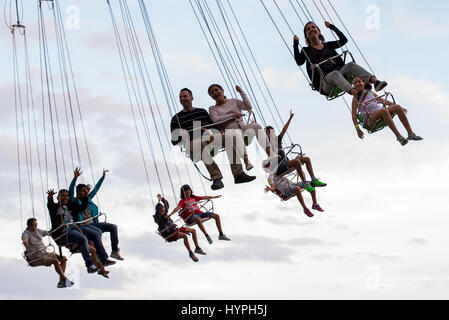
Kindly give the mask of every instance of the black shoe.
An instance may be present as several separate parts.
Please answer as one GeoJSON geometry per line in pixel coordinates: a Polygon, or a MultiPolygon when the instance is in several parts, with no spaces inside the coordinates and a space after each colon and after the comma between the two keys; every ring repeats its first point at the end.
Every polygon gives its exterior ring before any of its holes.
{"type": "Polygon", "coordinates": [[[216,190],[218,190],[224,188],[224,185],[222,181],[220,180],[222,179],[217,179],[215,180],[214,180],[212,185],[211,188],[211,189],[215,191],[216,190]]]}
{"type": "Polygon", "coordinates": [[[389,85],[388,84],[386,81],[380,81],[378,80],[375,85],[375,89],[377,93],[378,92],[382,90],[389,85]]]}
{"type": "Polygon", "coordinates": [[[103,262],[103,266],[106,266],[104,267],[116,264],[116,262],[108,259],[107,259],[103,262]]]}
{"type": "Polygon", "coordinates": [[[234,180],[235,184],[239,184],[248,183],[256,179],[256,177],[254,176],[250,176],[244,173],[243,173],[234,177],[234,180]]]}
{"type": "Polygon", "coordinates": [[[96,272],[100,269],[94,265],[91,265],[91,266],[87,268],[88,273],[91,274],[96,272]]]}

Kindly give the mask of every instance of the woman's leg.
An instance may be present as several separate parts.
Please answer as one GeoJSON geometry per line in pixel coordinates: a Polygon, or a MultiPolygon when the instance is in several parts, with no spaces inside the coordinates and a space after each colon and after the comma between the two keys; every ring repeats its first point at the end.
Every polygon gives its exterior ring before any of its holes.
{"type": "Polygon", "coordinates": [[[349,62],[341,69],[340,70],[341,73],[345,78],[350,75],[356,75],[354,76],[359,77],[365,82],[369,82],[373,84],[375,84],[377,80],[377,78],[365,69],[359,65],[353,62],[349,62]]]}
{"type": "Polygon", "coordinates": [[[312,163],[310,158],[308,157],[301,157],[299,161],[301,161],[301,163],[306,165],[306,168],[311,177],[312,181],[315,180],[315,175],[313,169],[312,163]]]}
{"type": "Polygon", "coordinates": [[[369,124],[371,127],[375,125],[379,119],[383,119],[388,126],[396,136],[398,139],[402,137],[400,133],[395,125],[392,117],[390,113],[387,109],[382,109],[377,111],[376,111],[369,115],[369,124]]]}
{"type": "Polygon", "coordinates": [[[304,210],[308,209],[307,208],[303,197],[302,194],[300,187],[294,187],[294,191],[297,197],[297,198],[304,210]]]}
{"type": "Polygon", "coordinates": [[[191,233],[193,241],[197,249],[198,247],[199,249],[199,246],[196,230],[192,228],[185,228],[185,231],[189,233],[191,233]]]}
{"type": "Polygon", "coordinates": [[[205,236],[208,236],[207,232],[205,228],[201,218],[197,216],[196,217],[195,215],[194,220],[197,224],[198,226],[205,236]]]}
{"type": "Polygon", "coordinates": [[[192,253],[192,251],[189,243],[187,234],[179,232],[178,233],[178,239],[183,239],[184,244],[189,253],[192,253]]]}
{"type": "Polygon", "coordinates": [[[401,106],[397,105],[392,105],[394,106],[390,106],[386,109],[389,111],[391,115],[397,114],[401,122],[404,126],[409,136],[414,133],[409,122],[405,111],[401,106]]]}
{"type": "Polygon", "coordinates": [[[265,151],[268,156],[270,156],[271,151],[271,147],[267,136],[265,131],[260,124],[256,123],[249,123],[251,124],[244,125],[242,126],[243,136],[250,136],[254,137],[255,136],[259,144],[265,151]]]}

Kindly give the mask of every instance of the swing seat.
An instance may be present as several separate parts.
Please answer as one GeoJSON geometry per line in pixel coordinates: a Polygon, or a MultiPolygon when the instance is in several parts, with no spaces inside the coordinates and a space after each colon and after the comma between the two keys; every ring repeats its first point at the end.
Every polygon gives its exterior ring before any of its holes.
{"type": "MultiPolygon", "coordinates": [[[[387,125],[383,119],[379,119],[375,125],[373,126],[375,127],[369,127],[363,116],[360,113],[358,116],[359,123],[369,134],[373,134],[382,130],[387,127],[387,125]]],[[[394,118],[396,115],[393,116],[393,117],[394,118]]]]}
{"type": "MultiPolygon", "coordinates": [[[[330,101],[338,98],[342,96],[346,93],[344,90],[337,86],[331,91],[331,92],[327,98],[330,101]]],[[[355,78],[355,75],[349,75],[347,78],[348,82],[352,85],[355,78]]]]}

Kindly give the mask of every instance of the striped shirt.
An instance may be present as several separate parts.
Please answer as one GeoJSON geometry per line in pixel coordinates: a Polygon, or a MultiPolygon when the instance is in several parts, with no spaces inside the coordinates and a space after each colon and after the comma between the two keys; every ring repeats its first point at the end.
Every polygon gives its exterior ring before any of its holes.
{"type": "Polygon", "coordinates": [[[213,123],[208,112],[204,109],[199,108],[195,108],[191,111],[184,111],[184,110],[180,112],[172,118],[171,123],[172,141],[171,139],[173,145],[177,145],[182,141],[182,137],[177,134],[178,133],[174,134],[174,131],[178,129],[183,129],[189,132],[190,138],[192,141],[193,137],[193,129],[198,129],[202,127],[207,126],[208,129],[212,128],[216,129],[216,126],[209,126],[213,124],[213,123]],[[196,123],[193,122],[198,122],[198,124],[196,123]]]}

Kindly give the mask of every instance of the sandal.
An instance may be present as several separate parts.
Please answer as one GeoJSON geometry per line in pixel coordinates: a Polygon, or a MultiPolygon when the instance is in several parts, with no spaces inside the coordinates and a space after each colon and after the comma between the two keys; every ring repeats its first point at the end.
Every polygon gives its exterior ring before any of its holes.
{"type": "Polygon", "coordinates": [[[407,139],[402,136],[401,136],[397,139],[399,143],[403,146],[407,145],[408,141],[407,139]]]}

